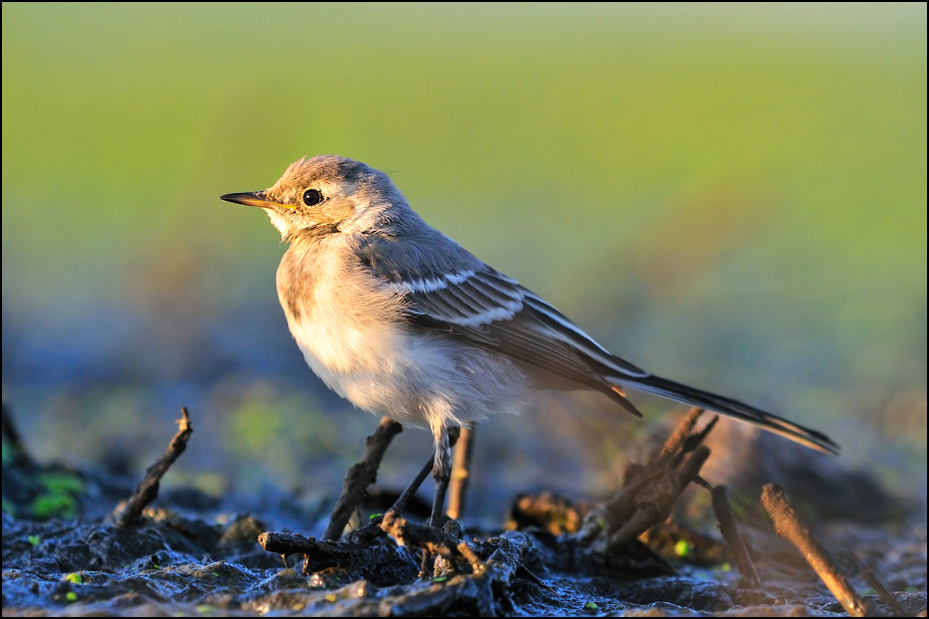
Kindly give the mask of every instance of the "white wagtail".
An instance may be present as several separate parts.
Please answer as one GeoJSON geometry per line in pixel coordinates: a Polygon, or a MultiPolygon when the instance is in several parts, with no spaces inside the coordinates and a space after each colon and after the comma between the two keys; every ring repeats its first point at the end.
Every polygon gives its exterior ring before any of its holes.
{"type": "Polygon", "coordinates": [[[838,446],[825,435],[743,403],[653,375],[610,353],[549,303],[485,263],[423,221],[386,174],[357,161],[336,156],[319,156],[292,163],[273,187],[263,191],[222,195],[222,200],[263,208],[289,245],[277,271],[277,291],[292,334],[310,367],[329,387],[361,409],[389,417],[407,426],[431,428],[435,443],[433,473],[436,483],[432,522],[436,524],[442,512],[451,468],[448,428],[470,426],[494,412],[517,412],[531,389],[591,389],[604,393],[632,414],[642,416],[624,394],[627,387],[710,410],[752,423],[820,451],[838,453],[838,446]]]}

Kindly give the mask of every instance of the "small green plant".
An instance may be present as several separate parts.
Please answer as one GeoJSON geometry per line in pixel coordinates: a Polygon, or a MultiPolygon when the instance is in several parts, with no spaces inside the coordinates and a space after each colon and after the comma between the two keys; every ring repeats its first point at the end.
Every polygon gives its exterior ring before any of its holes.
{"type": "Polygon", "coordinates": [[[674,550],[676,555],[680,557],[685,557],[694,549],[694,545],[686,540],[681,539],[675,545],[674,550]]]}

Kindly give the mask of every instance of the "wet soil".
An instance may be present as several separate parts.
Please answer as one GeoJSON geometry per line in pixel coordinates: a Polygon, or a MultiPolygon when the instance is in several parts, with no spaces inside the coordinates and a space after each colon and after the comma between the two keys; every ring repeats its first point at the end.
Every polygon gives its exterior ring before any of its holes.
{"type": "MultiPolygon", "coordinates": [[[[609,502],[581,502],[546,494],[514,497],[509,518],[490,527],[463,520],[463,530],[454,520],[439,532],[415,524],[413,515],[387,524],[360,526],[333,542],[287,534],[322,530],[332,505],[297,504],[285,495],[213,498],[191,488],[164,492],[133,521],[118,527],[112,511],[130,496],[138,481],[99,470],[76,470],[35,463],[5,436],[3,466],[2,615],[76,616],[243,615],[571,615],[708,615],[834,616],[847,613],[794,546],[779,537],[761,508],[757,488],[733,488],[736,518],[758,576],[757,586],[743,578],[706,505],[710,493],[692,487],[673,504],[673,516],[624,541],[590,542],[609,502]]],[[[863,474],[840,470],[834,464],[797,466],[797,458],[787,458],[803,477],[785,482],[804,521],[874,613],[918,615],[926,608],[926,507],[887,495],[863,474]],[[861,509],[837,508],[835,497],[803,495],[815,477],[825,478],[847,504],[861,509]],[[875,576],[891,593],[882,595],[873,586],[875,576]]],[[[360,511],[364,518],[392,502],[390,489],[373,489],[360,511]]],[[[777,476],[768,457],[761,476],[777,476]]]]}

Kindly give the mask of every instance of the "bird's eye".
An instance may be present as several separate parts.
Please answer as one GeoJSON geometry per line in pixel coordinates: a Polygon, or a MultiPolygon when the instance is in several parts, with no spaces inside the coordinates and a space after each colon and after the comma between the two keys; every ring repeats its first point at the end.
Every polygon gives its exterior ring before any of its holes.
{"type": "Polygon", "coordinates": [[[319,190],[315,189],[309,189],[304,192],[303,196],[303,200],[306,205],[311,207],[320,204],[323,200],[323,195],[319,190]]]}

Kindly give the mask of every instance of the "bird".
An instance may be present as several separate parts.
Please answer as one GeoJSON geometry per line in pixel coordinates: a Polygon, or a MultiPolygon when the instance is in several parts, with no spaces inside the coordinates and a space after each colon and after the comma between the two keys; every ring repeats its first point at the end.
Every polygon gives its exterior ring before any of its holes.
{"type": "Polygon", "coordinates": [[[614,355],[543,298],[487,264],[420,218],[387,174],[355,160],[334,155],[321,155],[293,162],[273,186],[265,190],[221,195],[222,200],[263,209],[288,246],[276,273],[277,293],[292,335],[310,368],[327,386],[360,409],[390,418],[406,426],[431,429],[434,445],[432,475],[436,483],[430,522],[435,527],[441,519],[451,470],[450,428],[470,427],[496,412],[519,412],[535,390],[593,390],[604,394],[629,413],[642,416],[626,394],[628,388],[736,418],[823,452],[839,454],[839,447],[826,435],[737,400],[662,378],[614,355]]]}

